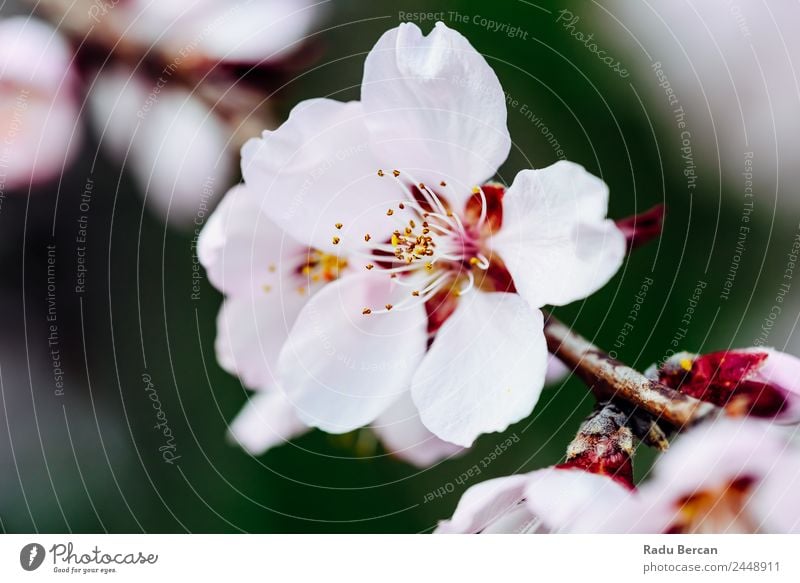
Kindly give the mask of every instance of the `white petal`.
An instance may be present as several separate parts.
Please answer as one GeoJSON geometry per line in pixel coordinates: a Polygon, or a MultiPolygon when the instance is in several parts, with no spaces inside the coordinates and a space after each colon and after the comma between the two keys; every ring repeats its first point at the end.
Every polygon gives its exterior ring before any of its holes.
{"type": "Polygon", "coordinates": [[[73,158],[82,141],[82,129],[79,118],[79,108],[75,91],[76,76],[71,63],[72,54],[64,39],[50,26],[38,20],[25,17],[13,17],[0,21],[0,82],[0,142],[2,146],[3,185],[8,189],[27,189],[31,184],[51,179],[59,175],[73,158]]]}
{"type": "Polygon", "coordinates": [[[320,8],[310,0],[230,0],[223,2],[212,0],[171,0],[167,2],[155,2],[151,0],[127,0],[104,11],[94,5],[89,13],[105,25],[109,23],[128,39],[150,47],[156,45],[161,51],[173,53],[183,61],[210,59],[225,61],[258,63],[277,60],[287,52],[298,48],[297,43],[307,32],[320,8]]]}
{"type": "Polygon", "coordinates": [[[8,189],[27,189],[30,185],[56,178],[68,168],[82,141],[83,131],[80,123],[78,105],[69,97],[61,95],[55,97],[22,93],[22,88],[4,87],[0,78],[0,143],[2,147],[2,183],[8,189]]]}
{"type": "Polygon", "coordinates": [[[427,339],[425,306],[419,304],[405,311],[395,311],[384,314],[362,315],[362,308],[380,309],[387,303],[397,304],[409,295],[408,288],[399,286],[384,273],[371,272],[346,276],[326,286],[310,299],[301,312],[281,353],[279,363],[280,378],[303,421],[331,433],[343,433],[371,423],[407,390],[411,376],[425,351],[427,339]]]}
{"type": "MultiPolygon", "coordinates": [[[[705,491],[717,492],[726,487],[737,478],[753,478],[755,486],[761,484],[775,468],[786,445],[779,435],[771,430],[768,423],[751,419],[735,420],[721,418],[706,423],[681,436],[659,460],[654,467],[652,477],[639,490],[641,506],[633,512],[620,514],[620,520],[629,522],[626,530],[632,532],[664,532],[679,519],[680,500],[705,491]]],[[[717,529],[724,530],[727,525],[716,525],[717,529]]],[[[757,524],[760,517],[752,516],[757,524]]]]}
{"type": "Polygon", "coordinates": [[[443,459],[454,456],[463,451],[461,447],[441,440],[428,431],[419,418],[419,414],[411,398],[410,393],[406,392],[377,419],[372,427],[385,447],[395,456],[418,467],[425,467],[434,464],[443,459]]]}
{"type": "Polygon", "coordinates": [[[139,185],[146,193],[146,202],[163,217],[179,225],[202,225],[213,207],[219,193],[227,189],[232,177],[232,164],[227,149],[228,132],[222,121],[199,100],[187,91],[169,85],[160,88],[123,69],[115,69],[105,73],[100,73],[90,94],[90,109],[95,127],[100,133],[101,143],[131,169],[139,185]]]}
{"type": "Polygon", "coordinates": [[[772,533],[800,533],[800,498],[797,494],[800,488],[800,453],[793,444],[786,447],[782,454],[774,458],[774,463],[767,478],[758,486],[748,503],[748,507],[752,512],[762,531],[772,533]]]}
{"type": "Polygon", "coordinates": [[[564,379],[572,370],[567,366],[558,358],[552,354],[548,354],[547,367],[545,382],[546,386],[557,383],[564,379]]]}
{"type": "Polygon", "coordinates": [[[276,367],[280,351],[284,344],[300,310],[307,300],[305,296],[295,293],[281,293],[278,289],[273,293],[229,298],[225,300],[217,319],[217,336],[215,345],[218,362],[227,371],[239,377],[245,386],[254,389],[265,389],[273,387],[276,383],[276,367]]]}
{"type": "Polygon", "coordinates": [[[308,431],[308,427],[298,419],[291,404],[281,390],[277,389],[273,391],[260,392],[253,395],[231,424],[229,428],[229,437],[252,455],[259,455],[274,447],[282,444],[308,431]]]}
{"type": "Polygon", "coordinates": [[[200,48],[209,58],[227,61],[260,63],[275,61],[300,47],[300,42],[308,32],[319,10],[319,5],[307,0],[240,0],[234,7],[224,4],[215,6],[216,10],[207,11],[192,27],[194,34],[201,30],[210,31],[201,39],[200,48]]]}
{"type": "Polygon", "coordinates": [[[150,111],[141,110],[141,119],[131,152],[131,167],[146,192],[146,201],[169,221],[183,225],[203,219],[213,207],[217,196],[228,188],[232,177],[231,160],[226,149],[228,145],[228,132],[223,123],[207,106],[188,92],[173,87],[161,91],[150,111]]]}
{"type": "Polygon", "coordinates": [[[469,488],[463,495],[451,519],[441,522],[435,532],[442,534],[471,534],[485,532],[515,532],[525,528],[535,521],[535,517],[524,503],[524,492],[528,479],[528,475],[515,475],[485,481],[469,488]]]}
{"type": "Polygon", "coordinates": [[[17,16],[0,20],[0,41],[4,49],[0,53],[0,79],[6,83],[29,88],[48,95],[54,95],[75,82],[72,64],[72,53],[69,46],[60,33],[43,21],[25,16],[17,16]]]}
{"type": "Polygon", "coordinates": [[[800,359],[792,355],[772,349],[765,349],[755,348],[751,350],[767,352],[769,355],[762,367],[758,369],[750,380],[756,380],[773,386],[783,394],[786,400],[786,407],[776,418],[779,422],[788,423],[795,423],[800,422],[800,359]]]}
{"type": "Polygon", "coordinates": [[[335,250],[331,240],[334,235],[341,236],[343,247],[362,245],[365,233],[391,233],[396,225],[386,214],[387,207],[403,197],[403,192],[390,176],[379,177],[377,173],[380,166],[374,156],[371,139],[364,125],[362,108],[359,102],[344,103],[326,99],[315,99],[300,103],[292,111],[287,121],[274,131],[265,131],[261,138],[250,139],[242,149],[242,170],[247,186],[263,198],[265,211],[270,218],[298,240],[318,249],[335,250]],[[340,232],[333,226],[342,222],[345,228],[340,232]]]}
{"type": "Polygon", "coordinates": [[[212,284],[220,290],[231,296],[262,295],[266,293],[285,294],[294,294],[301,279],[297,277],[296,271],[307,255],[307,248],[290,238],[261,212],[259,200],[241,184],[232,188],[225,196],[206,223],[198,239],[197,254],[212,284]]]}
{"type": "Polygon", "coordinates": [[[501,230],[492,242],[494,249],[504,260],[520,294],[533,306],[562,305],[586,297],[605,285],[621,266],[625,255],[625,237],[612,221],[604,219],[606,213],[608,190],[605,184],[577,164],[561,161],[541,170],[527,170],[520,172],[504,197],[503,222],[501,230]]]}
{"type": "Polygon", "coordinates": [[[90,88],[88,99],[89,110],[95,130],[98,132],[101,145],[105,148],[109,148],[113,156],[122,161],[127,154],[135,135],[140,119],[136,114],[147,98],[149,89],[147,83],[142,76],[133,74],[128,70],[120,66],[106,69],[97,74],[90,88]]]}
{"type": "Polygon", "coordinates": [[[611,478],[576,469],[547,468],[532,473],[525,491],[526,503],[530,511],[541,519],[550,531],[578,533],[615,532],[620,528],[614,521],[615,513],[628,505],[633,494],[626,488],[611,478]]]}
{"type": "Polygon", "coordinates": [[[433,344],[412,381],[412,395],[424,424],[441,439],[467,447],[482,433],[505,430],[509,425],[528,416],[538,400],[545,378],[547,355],[541,312],[533,309],[517,294],[475,292],[462,297],[456,310],[440,329],[433,344]]]}
{"type": "Polygon", "coordinates": [[[461,193],[465,201],[471,194],[471,188],[493,176],[510,151],[510,138],[506,125],[505,96],[496,75],[481,54],[476,51],[464,36],[439,22],[426,38],[415,24],[405,23],[383,35],[366,59],[362,90],[364,109],[369,115],[366,123],[379,146],[386,164],[411,172],[418,181],[434,184],[444,180],[457,187],[448,191],[461,193]]]}

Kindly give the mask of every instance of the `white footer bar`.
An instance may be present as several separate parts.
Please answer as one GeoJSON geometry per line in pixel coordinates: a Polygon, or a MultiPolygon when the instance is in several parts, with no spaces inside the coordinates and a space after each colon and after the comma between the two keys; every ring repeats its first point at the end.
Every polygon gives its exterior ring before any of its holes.
{"type": "Polygon", "coordinates": [[[240,578],[257,576],[259,581],[322,581],[326,583],[383,582],[402,581],[408,583],[432,581],[434,577],[460,582],[509,581],[521,575],[532,581],[584,581],[588,583],[654,581],[796,582],[800,580],[800,536],[757,535],[675,536],[622,535],[618,536],[514,535],[456,536],[398,535],[342,536],[302,535],[33,535],[0,535],[0,581],[46,581],[50,580],[131,582],[181,580],[234,582],[240,578]]]}

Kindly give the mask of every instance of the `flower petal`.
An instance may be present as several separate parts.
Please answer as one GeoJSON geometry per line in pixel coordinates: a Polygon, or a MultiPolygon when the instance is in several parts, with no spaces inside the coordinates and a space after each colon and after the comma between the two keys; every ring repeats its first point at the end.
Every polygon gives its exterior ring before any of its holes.
{"type": "MultiPolygon", "coordinates": [[[[639,489],[640,507],[619,513],[619,519],[627,523],[626,532],[666,532],[681,519],[682,499],[707,492],[717,492],[727,487],[735,480],[744,478],[752,481],[755,488],[760,488],[775,468],[786,445],[777,432],[772,431],[768,423],[749,419],[737,420],[721,418],[697,427],[680,437],[660,459],[653,469],[653,476],[639,489]]],[[[759,507],[748,502],[742,510],[757,525],[763,518],[751,513],[759,507]]],[[[733,511],[729,517],[732,524],[716,524],[707,526],[719,532],[736,528],[732,521],[737,516],[733,511]]]]}
{"type": "Polygon", "coordinates": [[[528,479],[528,475],[515,475],[488,480],[467,489],[460,500],[452,518],[441,522],[435,532],[441,534],[509,533],[525,529],[535,521],[535,517],[524,503],[524,492],[528,479]]]}
{"type": "Polygon", "coordinates": [[[531,473],[525,492],[526,503],[531,513],[539,517],[549,531],[577,533],[616,532],[618,527],[614,521],[615,512],[629,504],[632,493],[610,477],[591,473],[578,469],[549,468],[531,473]]]}
{"type": "Polygon", "coordinates": [[[463,35],[439,22],[427,37],[415,24],[405,23],[386,32],[379,40],[366,59],[362,89],[362,100],[367,117],[366,123],[381,150],[381,158],[388,164],[411,173],[419,181],[434,185],[445,179],[457,187],[447,192],[459,192],[464,196],[455,207],[459,209],[471,194],[471,189],[494,175],[509,153],[511,141],[506,124],[505,96],[497,77],[482,55],[475,50],[463,35]]]}
{"type": "Polygon", "coordinates": [[[82,131],[77,96],[75,92],[76,78],[70,49],[59,33],[46,23],[26,17],[12,17],[0,21],[0,92],[0,141],[2,145],[2,186],[8,189],[28,189],[32,184],[40,183],[58,176],[71,161],[82,141],[82,131]]]}
{"type": "Polygon", "coordinates": [[[207,271],[208,278],[215,287],[231,296],[295,293],[296,287],[290,278],[299,281],[295,272],[306,253],[306,248],[289,237],[261,212],[259,200],[249,192],[245,185],[240,184],[233,187],[225,196],[206,223],[198,239],[197,252],[198,258],[207,271]]]}
{"type": "Polygon", "coordinates": [[[434,464],[443,459],[454,456],[463,451],[463,448],[439,439],[427,430],[419,418],[419,413],[414,405],[409,392],[406,392],[377,419],[372,427],[385,447],[395,456],[418,467],[425,467],[434,464]]]}
{"type": "Polygon", "coordinates": [[[232,176],[232,163],[227,151],[229,133],[221,119],[189,91],[172,86],[166,86],[156,91],[141,78],[118,69],[98,75],[96,94],[90,93],[90,103],[95,124],[114,155],[121,158],[128,164],[145,195],[148,205],[164,218],[180,226],[202,220],[213,207],[217,195],[229,186],[232,176]]]}
{"type": "Polygon", "coordinates": [[[229,0],[225,2],[214,0],[172,0],[168,2],[153,2],[149,0],[127,0],[113,5],[113,10],[92,6],[89,13],[93,20],[115,28],[115,33],[144,46],[179,56],[184,63],[206,59],[242,63],[275,62],[289,50],[297,49],[296,42],[305,35],[320,8],[309,0],[229,0]]]}
{"type": "Polygon", "coordinates": [[[412,382],[412,395],[424,424],[441,439],[467,447],[482,433],[505,430],[509,425],[529,415],[538,400],[544,381],[547,364],[547,353],[541,312],[533,309],[517,294],[476,292],[462,297],[454,314],[443,324],[412,382]]]}
{"type": "Polygon", "coordinates": [[[547,367],[545,380],[545,384],[549,385],[557,383],[563,380],[571,372],[571,368],[567,366],[557,357],[550,353],[548,353],[547,367]]]}
{"type": "Polygon", "coordinates": [[[783,453],[774,459],[774,464],[767,479],[757,487],[750,500],[748,506],[757,518],[762,531],[773,533],[800,533],[800,498],[796,495],[800,488],[800,453],[794,445],[787,445],[783,453]]]}
{"type": "Polygon", "coordinates": [[[146,201],[165,218],[174,223],[184,225],[208,212],[212,208],[218,194],[229,186],[232,176],[232,164],[227,152],[228,132],[223,123],[208,107],[190,93],[175,87],[161,92],[151,111],[144,113],[131,152],[131,166],[146,191],[146,201]]]}
{"type": "Polygon", "coordinates": [[[308,427],[298,419],[291,404],[281,390],[277,389],[272,391],[260,392],[253,395],[231,424],[228,431],[230,439],[237,443],[244,449],[253,455],[260,455],[273,447],[280,445],[308,431],[308,427]]]}
{"type": "Polygon", "coordinates": [[[776,418],[779,422],[790,423],[800,422],[800,358],[772,349],[764,349],[769,355],[763,364],[750,379],[758,381],[775,388],[781,392],[786,400],[785,409],[778,414],[776,418]]]}
{"type": "Polygon", "coordinates": [[[279,60],[300,47],[299,43],[308,32],[319,10],[319,5],[309,0],[269,0],[263,1],[241,0],[233,7],[223,4],[215,4],[195,21],[189,32],[196,36],[199,31],[210,31],[201,39],[201,50],[210,58],[232,62],[271,63],[279,60]]]}
{"type": "Polygon", "coordinates": [[[310,299],[299,315],[279,359],[280,378],[303,421],[331,433],[343,433],[371,423],[407,390],[411,376],[425,351],[427,339],[425,310],[421,303],[406,310],[380,314],[362,315],[365,306],[376,310],[388,303],[397,304],[408,295],[408,288],[399,286],[384,273],[373,272],[349,275],[326,286],[310,299]]]}
{"type": "Polygon", "coordinates": [[[504,261],[520,294],[533,306],[562,305],[586,297],[605,285],[621,266],[625,255],[625,237],[612,221],[605,219],[608,195],[607,185],[578,165],[563,160],[541,170],[526,170],[519,173],[505,195],[503,228],[492,240],[494,249],[504,261]]]}
{"type": "Polygon", "coordinates": [[[217,336],[215,345],[218,362],[222,368],[241,379],[244,385],[252,389],[262,389],[272,388],[275,384],[276,367],[280,351],[300,310],[307,300],[306,296],[295,293],[282,293],[278,290],[274,293],[229,298],[224,302],[217,319],[217,336]]]}
{"type": "Polygon", "coordinates": [[[371,139],[364,124],[362,107],[359,102],[344,103],[326,99],[313,99],[299,104],[292,111],[287,121],[274,131],[265,131],[261,138],[250,139],[242,148],[242,170],[247,186],[264,199],[263,210],[277,224],[301,242],[318,249],[331,251],[338,250],[332,243],[333,235],[339,236],[342,241],[341,247],[360,246],[366,233],[391,233],[396,224],[386,214],[387,208],[405,195],[390,176],[378,177],[379,164],[373,154],[371,139]],[[340,232],[333,226],[341,222],[345,228],[340,232]]]}

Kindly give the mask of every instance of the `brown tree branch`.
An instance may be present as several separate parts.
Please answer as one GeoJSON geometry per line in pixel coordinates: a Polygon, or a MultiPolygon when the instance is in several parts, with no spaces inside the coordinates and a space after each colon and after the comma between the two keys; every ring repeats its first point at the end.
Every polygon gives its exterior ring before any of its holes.
{"type": "Polygon", "coordinates": [[[544,330],[549,350],[567,365],[590,387],[599,400],[621,399],[651,414],[658,420],[666,421],[678,430],[720,412],[717,407],[681,393],[649,379],[639,372],[614,359],[551,315],[547,314],[544,330]]]}

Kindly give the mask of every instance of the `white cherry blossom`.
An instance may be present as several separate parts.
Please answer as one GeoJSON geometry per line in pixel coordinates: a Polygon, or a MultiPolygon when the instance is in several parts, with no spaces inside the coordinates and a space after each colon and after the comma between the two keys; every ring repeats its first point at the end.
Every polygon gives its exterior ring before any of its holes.
{"type": "Polygon", "coordinates": [[[606,216],[608,188],[576,163],[560,162],[544,169],[520,171],[510,188],[490,181],[511,148],[503,90],[494,71],[462,35],[439,22],[427,37],[414,24],[404,24],[385,33],[366,58],[361,101],[310,100],[297,105],[283,125],[244,145],[242,167],[247,188],[256,193],[265,214],[294,238],[327,253],[346,253],[352,272],[317,293],[301,310],[278,359],[279,376],[304,423],[338,434],[371,423],[409,390],[425,426],[443,440],[468,447],[480,433],[500,431],[527,416],[536,404],[545,378],[547,358],[540,307],[547,304],[562,305],[585,297],[603,286],[621,266],[625,249],[624,236],[606,216]]]}

